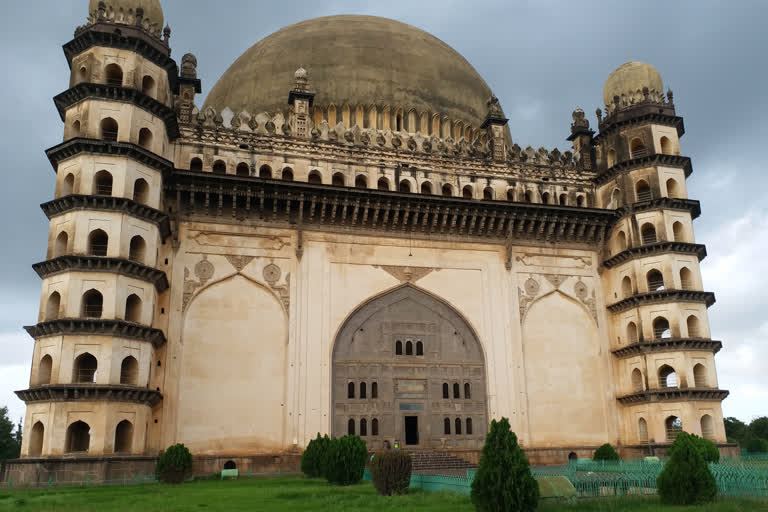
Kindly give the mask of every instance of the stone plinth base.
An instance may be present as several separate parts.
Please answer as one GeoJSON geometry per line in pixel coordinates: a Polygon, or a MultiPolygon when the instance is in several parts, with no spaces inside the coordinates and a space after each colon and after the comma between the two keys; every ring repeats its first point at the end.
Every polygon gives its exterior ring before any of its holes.
{"type": "Polygon", "coordinates": [[[45,485],[49,483],[77,483],[86,482],[95,485],[132,479],[132,475],[145,475],[154,473],[157,458],[152,456],[134,456],[116,457],[87,456],[79,457],[34,458],[19,459],[6,461],[0,473],[0,482],[6,483],[12,481],[14,486],[36,486],[45,485]]]}
{"type": "Polygon", "coordinates": [[[221,471],[228,462],[233,462],[240,475],[252,474],[296,473],[300,472],[301,460],[301,453],[285,453],[280,454],[250,455],[246,456],[240,455],[224,455],[204,456],[200,455],[194,456],[193,475],[209,475],[221,471]]]}
{"type": "MultiPolygon", "coordinates": [[[[624,446],[619,449],[619,453],[622,458],[627,460],[632,459],[639,459],[648,456],[667,457],[671,443],[652,443],[650,444],[624,446]]],[[[740,456],[740,448],[738,444],[734,443],[716,443],[722,457],[736,457],[740,456]]]]}

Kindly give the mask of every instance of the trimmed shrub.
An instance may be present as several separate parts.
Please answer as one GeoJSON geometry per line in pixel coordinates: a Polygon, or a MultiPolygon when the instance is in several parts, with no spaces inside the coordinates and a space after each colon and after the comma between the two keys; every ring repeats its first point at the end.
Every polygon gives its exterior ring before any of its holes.
{"type": "Polygon", "coordinates": [[[405,451],[396,450],[394,451],[387,451],[377,452],[374,457],[370,467],[373,483],[379,494],[388,496],[405,493],[409,487],[412,469],[412,460],[410,455],[405,451]]]}
{"type": "Polygon", "coordinates": [[[366,444],[360,437],[352,435],[348,435],[343,437],[331,439],[328,446],[324,460],[324,472],[325,476],[330,483],[341,485],[351,485],[357,483],[362,479],[368,454],[366,444]]]}
{"type": "Polygon", "coordinates": [[[763,453],[768,452],[768,441],[760,438],[755,437],[751,437],[742,442],[742,448],[751,453],[763,453]]]}
{"type": "Polygon", "coordinates": [[[301,471],[309,477],[314,478],[325,477],[323,464],[330,441],[328,435],[321,437],[318,432],[316,439],[311,440],[308,445],[302,456],[301,463],[301,471]]]}
{"type": "Polygon", "coordinates": [[[718,463],[720,458],[720,453],[716,445],[711,441],[698,436],[694,434],[691,434],[691,438],[704,459],[706,463],[718,463]]]}
{"type": "Polygon", "coordinates": [[[539,499],[539,487],[531,473],[529,463],[524,453],[518,444],[516,434],[512,432],[507,418],[503,418],[499,421],[493,420],[484,444],[478,468],[472,483],[471,500],[478,510],[488,512],[504,512],[509,511],[530,512],[536,510],[539,499]]]}
{"type": "Polygon", "coordinates": [[[669,457],[657,479],[657,490],[663,504],[688,505],[706,503],[714,501],[717,491],[715,480],[696,442],[691,435],[685,432],[680,432],[669,451],[669,457]]]}
{"type": "Polygon", "coordinates": [[[156,472],[158,479],[166,483],[181,483],[191,474],[193,461],[191,454],[184,444],[176,444],[171,446],[166,450],[160,453],[156,466],[156,472]]]}
{"type": "Polygon", "coordinates": [[[598,448],[594,453],[593,460],[596,461],[619,461],[620,459],[618,454],[615,450],[609,443],[605,443],[598,448]]]}

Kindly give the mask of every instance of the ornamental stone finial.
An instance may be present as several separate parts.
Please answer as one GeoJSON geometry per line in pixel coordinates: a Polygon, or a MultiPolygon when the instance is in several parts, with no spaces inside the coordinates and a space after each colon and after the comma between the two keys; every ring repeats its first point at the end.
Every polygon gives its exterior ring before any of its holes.
{"type": "Polygon", "coordinates": [[[308,74],[307,70],[300,66],[295,72],[294,76],[295,78],[295,86],[294,90],[301,92],[309,92],[309,83],[308,74]]]}

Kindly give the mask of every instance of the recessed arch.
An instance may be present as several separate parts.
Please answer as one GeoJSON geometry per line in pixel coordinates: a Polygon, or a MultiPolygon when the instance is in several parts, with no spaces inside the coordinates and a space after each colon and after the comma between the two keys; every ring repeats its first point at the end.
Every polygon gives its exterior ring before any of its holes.
{"type": "Polygon", "coordinates": [[[667,442],[674,442],[678,434],[683,431],[683,425],[681,420],[677,416],[671,415],[665,419],[665,433],[667,442]]]}
{"type": "Polygon", "coordinates": [[[550,193],[545,191],[541,195],[541,202],[544,204],[550,204],[550,193]]]}
{"type": "Polygon", "coordinates": [[[651,223],[646,223],[642,225],[641,230],[642,243],[645,245],[655,243],[657,242],[656,227],[651,223]]]}
{"type": "Polygon", "coordinates": [[[332,175],[332,185],[335,186],[345,186],[345,178],[344,174],[340,172],[337,172],[332,175]]]}
{"type": "Polygon", "coordinates": [[[647,181],[642,179],[637,182],[635,187],[636,195],[636,199],[638,202],[649,201],[652,199],[651,189],[647,181]]]}
{"type": "Polygon", "coordinates": [[[143,178],[139,178],[135,180],[133,190],[133,200],[139,203],[146,204],[148,203],[149,195],[149,186],[147,181],[143,178]]]}
{"type": "Polygon", "coordinates": [[[706,414],[701,417],[700,422],[701,433],[703,438],[711,440],[714,440],[714,422],[711,415],[706,414]]]}
{"type": "Polygon", "coordinates": [[[122,86],[123,82],[123,73],[122,69],[119,65],[115,63],[111,63],[106,66],[104,75],[106,84],[116,86],[122,86]]]}
{"type": "Polygon", "coordinates": [[[513,188],[508,188],[506,194],[507,201],[515,202],[515,189],[513,188]]]}
{"type": "Polygon", "coordinates": [[[398,190],[402,193],[410,193],[411,191],[411,182],[407,179],[402,179],[399,184],[398,190]]]}
{"type": "Polygon", "coordinates": [[[75,179],[73,173],[68,173],[64,179],[61,183],[60,191],[59,192],[59,196],[65,196],[70,195],[74,193],[74,183],[75,179]]]}
{"type": "Polygon", "coordinates": [[[659,368],[658,372],[659,386],[662,388],[675,388],[679,387],[678,377],[673,367],[669,365],[664,364],[659,368]]]}
{"type": "Polygon", "coordinates": [[[271,179],[272,177],[272,170],[270,166],[265,164],[260,167],[259,172],[259,176],[260,178],[271,179]]]}
{"type": "Polygon", "coordinates": [[[105,170],[101,170],[94,174],[93,187],[93,194],[98,195],[111,196],[113,188],[113,178],[111,173],[105,170]]]}
{"type": "Polygon", "coordinates": [[[114,449],[114,453],[129,453],[132,451],[134,430],[133,424],[127,420],[123,420],[118,423],[115,430],[114,449]]]}
{"type": "Polygon", "coordinates": [[[227,470],[236,469],[237,469],[237,466],[235,462],[231,460],[229,460],[224,464],[223,469],[227,470]]]}
{"type": "Polygon", "coordinates": [[[669,138],[663,135],[660,139],[660,145],[661,153],[664,154],[669,155],[673,154],[672,145],[672,144],[669,138]]]}
{"type": "Polygon", "coordinates": [[[609,168],[613,167],[616,163],[616,153],[615,149],[611,148],[607,151],[606,165],[609,168]]]}
{"type": "Polygon", "coordinates": [[[282,170],[281,179],[285,181],[293,181],[294,179],[294,175],[293,170],[289,167],[287,167],[282,170]]]}
{"type": "Polygon", "coordinates": [[[190,170],[193,171],[198,171],[198,172],[202,171],[203,167],[203,163],[201,159],[196,157],[191,159],[190,164],[190,170]]]}
{"type": "Polygon", "coordinates": [[[68,239],[69,237],[67,231],[61,231],[57,236],[54,244],[53,257],[63,256],[63,255],[67,254],[68,244],[68,239]]]}
{"type": "Polygon", "coordinates": [[[153,134],[149,128],[144,127],[139,130],[138,137],[138,145],[145,148],[145,149],[152,150],[153,134]]]}
{"type": "Polygon", "coordinates": [[[639,441],[644,442],[648,442],[648,432],[647,423],[645,419],[641,417],[638,420],[638,437],[639,441]]]}
{"type": "Polygon", "coordinates": [[[421,183],[420,190],[422,194],[431,195],[432,193],[432,183],[428,181],[425,181],[421,183]]]}
{"type": "Polygon", "coordinates": [[[129,355],[124,358],[121,363],[120,380],[120,384],[127,385],[136,386],[138,382],[138,372],[139,370],[137,358],[129,355]]]}
{"type": "Polygon", "coordinates": [[[701,323],[696,315],[689,315],[686,320],[687,329],[688,333],[688,337],[693,338],[697,338],[701,337],[701,323]]]}
{"type": "Polygon", "coordinates": [[[227,166],[225,162],[224,161],[219,159],[215,161],[212,168],[212,172],[216,174],[226,174],[227,170],[227,166]]]}
{"type": "Polygon", "coordinates": [[[32,457],[39,456],[42,454],[42,450],[44,438],[44,433],[45,429],[43,423],[40,421],[36,421],[31,430],[29,444],[28,454],[32,457]]]}
{"type": "Polygon", "coordinates": [[[526,190],[524,193],[523,198],[524,202],[528,203],[532,203],[533,201],[533,192],[530,190],[526,190]]]}
{"type": "Polygon", "coordinates": [[[79,420],[69,425],[66,432],[65,443],[65,453],[87,453],[89,450],[90,440],[91,434],[89,425],[83,421],[79,420]]]}
{"type": "Polygon", "coordinates": [[[367,177],[361,174],[356,176],[355,181],[355,187],[358,188],[363,188],[363,189],[368,187],[367,181],[367,177]]]}
{"type": "Polygon", "coordinates": [[[683,224],[679,221],[675,221],[672,226],[673,232],[673,238],[675,242],[686,242],[685,232],[683,224]]]}
{"type": "Polygon", "coordinates": [[[136,294],[131,294],[126,298],[125,308],[125,312],[124,317],[126,321],[133,322],[141,322],[142,312],[142,301],[140,297],[136,294]]]}
{"type": "Polygon", "coordinates": [[[665,285],[663,275],[658,269],[652,269],[647,272],[646,277],[648,289],[649,292],[657,291],[665,289],[665,285]]]}
{"type": "Polygon", "coordinates": [[[322,175],[320,171],[315,169],[309,172],[307,180],[309,184],[312,184],[317,185],[322,184],[322,175]]]}
{"type": "Polygon", "coordinates": [[[670,325],[667,319],[663,317],[659,316],[654,319],[653,324],[653,329],[654,339],[663,339],[671,337],[671,332],[670,325]]]}
{"type": "Polygon", "coordinates": [[[633,295],[633,290],[632,281],[629,276],[625,276],[622,280],[621,284],[622,298],[627,298],[633,295]]]}
{"type": "Polygon", "coordinates": [[[631,321],[627,325],[627,339],[628,343],[638,343],[638,330],[635,322],[631,321]]]}
{"type": "Polygon", "coordinates": [[[492,187],[489,186],[484,188],[483,193],[483,199],[486,200],[494,200],[494,191],[492,187]]]}
{"type": "Polygon", "coordinates": [[[679,276],[680,274],[681,288],[684,290],[694,290],[694,284],[693,273],[688,267],[684,267],[680,269],[679,276]]]}
{"type": "Polygon", "coordinates": [[[449,184],[445,183],[442,187],[442,195],[445,196],[449,197],[454,195],[453,191],[453,187],[449,184]]]}
{"type": "Polygon", "coordinates": [[[248,163],[244,162],[240,162],[236,167],[236,175],[239,176],[250,176],[250,167],[248,163]]]}
{"type": "Polygon", "coordinates": [[[380,177],[377,182],[377,186],[378,190],[388,191],[390,188],[389,180],[385,177],[380,177]]]}
{"type": "Polygon", "coordinates": [[[474,195],[473,191],[473,187],[470,185],[465,185],[462,190],[462,197],[466,199],[472,199],[474,195]]]}
{"type": "Polygon", "coordinates": [[[94,383],[95,381],[98,368],[98,362],[95,356],[87,352],[81,354],[75,359],[73,369],[73,377],[72,381],[75,383],[94,383]]]}
{"type": "Polygon", "coordinates": [[[677,198],[681,197],[680,194],[680,188],[678,182],[673,178],[669,178],[666,182],[667,193],[668,197],[677,198]]]}
{"type": "Polygon", "coordinates": [[[118,137],[119,126],[116,120],[110,117],[108,117],[101,120],[100,125],[100,138],[105,141],[109,141],[116,142],[118,137]]]}
{"type": "Polygon", "coordinates": [[[155,80],[150,75],[145,75],[142,79],[142,92],[146,95],[154,98],[156,94],[155,85],[155,80]]]}
{"type": "Polygon", "coordinates": [[[61,297],[58,291],[53,291],[49,296],[47,300],[45,314],[45,320],[53,320],[59,317],[61,297]]]}
{"type": "Polygon", "coordinates": [[[568,203],[568,197],[567,193],[561,193],[559,196],[559,201],[558,201],[560,206],[566,206],[568,203]]]}
{"type": "Polygon", "coordinates": [[[631,140],[630,145],[630,154],[631,158],[638,158],[642,157],[647,156],[647,151],[644,143],[642,139],[638,137],[636,137],[631,140]]]}
{"type": "Polygon", "coordinates": [[[103,296],[97,289],[90,289],[83,294],[82,299],[82,307],[81,316],[87,318],[101,318],[103,310],[103,296]]]}
{"type": "Polygon", "coordinates": [[[699,388],[708,387],[709,385],[707,377],[707,371],[705,365],[698,363],[693,366],[694,387],[699,388]]]}
{"type": "Polygon", "coordinates": [[[633,392],[639,392],[643,391],[644,387],[643,381],[644,381],[642,373],[640,369],[636,368],[632,370],[631,376],[632,388],[633,392]]]}
{"type": "Polygon", "coordinates": [[[38,366],[37,383],[39,385],[46,385],[51,383],[53,359],[50,355],[47,354],[42,357],[38,366]]]}
{"type": "Polygon", "coordinates": [[[100,229],[95,229],[89,234],[88,243],[88,254],[92,256],[107,256],[109,238],[106,232],[100,229]]]}
{"type": "Polygon", "coordinates": [[[143,237],[139,235],[136,235],[131,238],[129,246],[129,259],[141,263],[145,263],[146,249],[146,243],[143,237]]]}

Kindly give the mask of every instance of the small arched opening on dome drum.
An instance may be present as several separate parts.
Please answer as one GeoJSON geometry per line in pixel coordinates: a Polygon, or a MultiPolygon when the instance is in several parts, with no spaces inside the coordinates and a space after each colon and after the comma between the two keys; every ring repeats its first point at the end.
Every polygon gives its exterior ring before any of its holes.
{"type": "Polygon", "coordinates": [[[411,185],[409,180],[400,180],[399,188],[399,192],[404,193],[410,193],[411,191],[411,185]]]}
{"type": "Polygon", "coordinates": [[[262,165],[259,170],[259,176],[260,178],[271,179],[272,177],[272,170],[269,165],[262,165]]]}
{"type": "Polygon", "coordinates": [[[311,170],[308,176],[308,182],[309,184],[318,185],[322,184],[322,177],[321,173],[317,170],[311,170]]]}
{"type": "Polygon", "coordinates": [[[282,180],[287,181],[293,181],[294,178],[293,171],[290,167],[287,167],[283,169],[282,174],[282,180]]]}
{"type": "Polygon", "coordinates": [[[113,187],[113,178],[111,173],[105,170],[99,170],[94,176],[94,195],[112,196],[113,187]]]}
{"type": "Polygon", "coordinates": [[[155,98],[155,81],[150,75],[145,75],[142,80],[142,92],[146,95],[155,98]]]}
{"type": "Polygon", "coordinates": [[[107,85],[118,86],[122,86],[123,82],[123,72],[121,68],[118,64],[112,63],[105,67],[105,81],[107,85]]]}
{"type": "Polygon", "coordinates": [[[365,175],[357,175],[355,179],[355,187],[358,188],[367,188],[367,179],[365,175]]]}
{"type": "Polygon", "coordinates": [[[337,172],[332,175],[332,185],[337,186],[345,186],[345,178],[344,174],[340,172],[337,172]]]}
{"type": "Polygon", "coordinates": [[[377,186],[378,190],[386,191],[390,190],[389,180],[384,177],[380,177],[377,182],[377,186]]]}
{"type": "Polygon", "coordinates": [[[190,170],[193,171],[202,171],[203,165],[202,160],[196,157],[191,159],[190,164],[190,170]]]}
{"type": "Polygon", "coordinates": [[[462,197],[466,199],[472,199],[473,197],[473,190],[471,185],[466,185],[462,190],[462,197]]]}
{"type": "Polygon", "coordinates": [[[432,193],[432,184],[427,181],[423,181],[420,188],[422,194],[431,195],[432,193]]]}
{"type": "Polygon", "coordinates": [[[247,163],[243,162],[242,162],[237,165],[236,170],[236,175],[239,176],[249,176],[250,174],[250,167],[247,163]]]}
{"type": "Polygon", "coordinates": [[[493,188],[489,187],[486,187],[483,191],[483,199],[486,200],[493,200],[494,198],[494,193],[493,188]]]}
{"type": "Polygon", "coordinates": [[[106,232],[100,229],[96,229],[89,234],[88,254],[92,256],[100,256],[104,257],[107,256],[108,250],[108,244],[109,238],[106,232]]]}
{"type": "Polygon", "coordinates": [[[133,192],[133,200],[139,203],[145,204],[148,202],[149,188],[147,181],[142,178],[138,178],[134,183],[133,192]]]}
{"type": "Polygon", "coordinates": [[[216,161],[215,161],[212,168],[212,172],[216,174],[226,174],[227,168],[226,163],[222,160],[218,160],[216,161]]]}
{"type": "Polygon", "coordinates": [[[111,141],[113,142],[117,141],[119,128],[117,122],[113,118],[107,117],[102,120],[100,124],[100,138],[105,141],[111,141]]]}
{"type": "Polygon", "coordinates": [[[442,187],[442,195],[448,197],[453,196],[453,189],[451,185],[449,184],[444,184],[442,187]]]}
{"type": "Polygon", "coordinates": [[[150,129],[144,127],[139,130],[138,139],[138,145],[142,147],[151,151],[152,149],[153,135],[150,129]]]}

